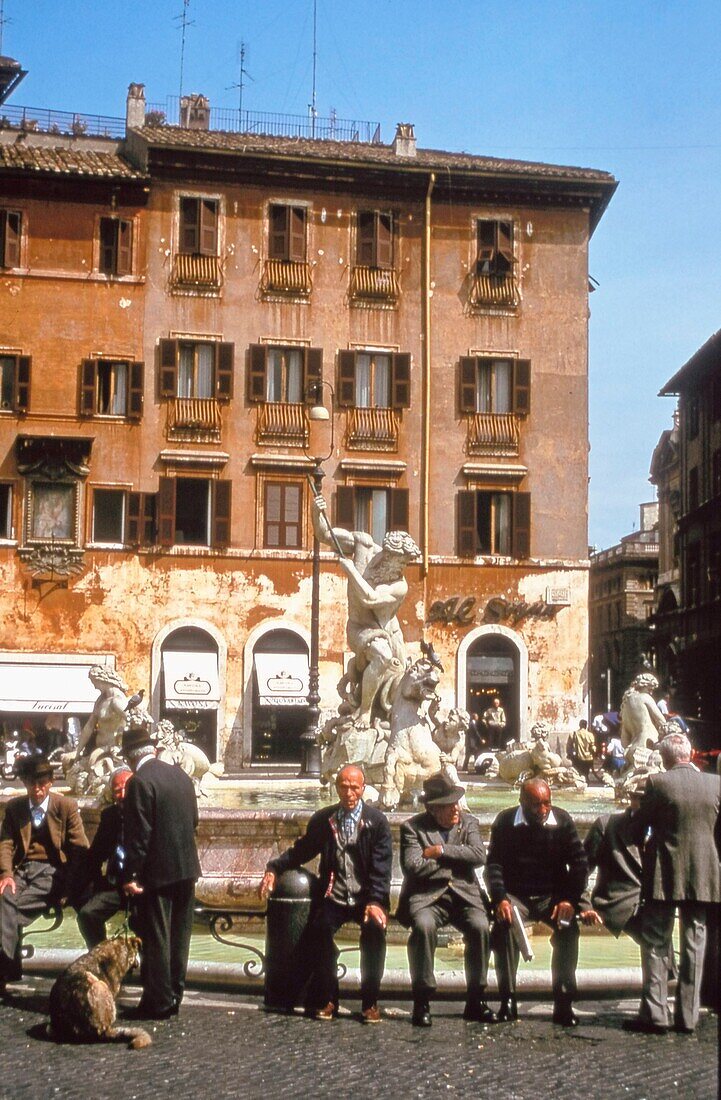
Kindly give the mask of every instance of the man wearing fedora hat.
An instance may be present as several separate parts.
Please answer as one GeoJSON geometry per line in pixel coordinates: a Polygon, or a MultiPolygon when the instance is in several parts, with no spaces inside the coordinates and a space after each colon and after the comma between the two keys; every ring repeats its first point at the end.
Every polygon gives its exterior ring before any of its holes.
{"type": "Polygon", "coordinates": [[[43,756],[20,758],[15,770],[25,786],[27,794],[14,798],[7,804],[0,834],[0,990],[4,990],[6,982],[21,979],[20,932],[52,903],[62,903],[73,892],[82,859],[88,844],[76,801],[52,792],[53,768],[43,756]]]}
{"type": "Polygon", "coordinates": [[[435,991],[434,958],[439,928],[449,924],[463,933],[465,948],[464,959],[467,990],[464,1020],[491,1023],[497,1019],[485,1000],[489,950],[489,928],[485,903],[475,871],[486,862],[486,853],[477,818],[459,808],[465,789],[457,785],[445,774],[440,772],[425,779],[422,799],[427,809],[406,822],[401,828],[401,864],[404,875],[397,915],[398,921],[411,930],[408,947],[414,1006],[412,1020],[413,1026],[426,1027],[431,1026],[430,999],[435,991]]]}
{"type": "Polygon", "coordinates": [[[132,1014],[144,1019],[165,1019],[177,1015],[184,991],[193,919],[195,883],[200,873],[195,834],[198,822],[197,799],[193,782],[181,767],[158,760],[147,728],[131,728],[123,733],[122,752],[135,774],[128,784],[123,809],[125,862],[122,878],[123,891],[135,904],[134,927],[143,941],[141,971],[143,991],[140,1004],[132,1014]]]}

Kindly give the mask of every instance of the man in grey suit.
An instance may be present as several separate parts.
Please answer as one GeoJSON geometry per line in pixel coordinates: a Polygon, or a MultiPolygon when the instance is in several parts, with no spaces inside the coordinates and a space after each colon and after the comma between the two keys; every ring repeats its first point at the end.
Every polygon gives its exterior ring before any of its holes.
{"type": "Polygon", "coordinates": [[[675,1003],[674,1030],[691,1034],[697,1025],[706,935],[706,919],[708,908],[721,902],[719,811],[721,803],[721,778],[699,772],[691,763],[691,745],[685,735],[673,733],[664,738],[659,747],[666,773],[649,776],[638,816],[637,835],[641,841],[649,828],[651,833],[643,849],[643,905],[641,935],[645,949],[642,953],[643,981],[640,1015],[624,1024],[626,1030],[663,1035],[668,1029],[668,957],[677,909],[680,917],[680,961],[675,1003]]]}
{"type": "Polygon", "coordinates": [[[435,991],[434,959],[438,929],[450,923],[463,934],[465,946],[464,957],[467,991],[464,1020],[495,1023],[495,1014],[486,1003],[485,994],[489,956],[488,918],[476,872],[486,861],[486,853],[477,819],[473,815],[461,811],[459,803],[465,792],[442,772],[425,779],[422,798],[427,810],[407,821],[401,828],[401,864],[404,875],[397,916],[400,923],[411,929],[408,950],[414,1004],[412,1022],[414,1026],[431,1027],[430,999],[435,991]]]}

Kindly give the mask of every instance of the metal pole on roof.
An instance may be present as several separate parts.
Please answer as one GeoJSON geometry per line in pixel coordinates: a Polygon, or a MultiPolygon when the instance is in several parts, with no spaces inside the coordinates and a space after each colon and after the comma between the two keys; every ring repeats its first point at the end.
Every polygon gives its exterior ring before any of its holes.
{"type": "Polygon", "coordinates": [[[311,128],[311,136],[315,138],[315,123],[317,114],[316,103],[316,79],[317,57],[317,0],[314,0],[313,11],[313,55],[312,78],[311,128]]]}

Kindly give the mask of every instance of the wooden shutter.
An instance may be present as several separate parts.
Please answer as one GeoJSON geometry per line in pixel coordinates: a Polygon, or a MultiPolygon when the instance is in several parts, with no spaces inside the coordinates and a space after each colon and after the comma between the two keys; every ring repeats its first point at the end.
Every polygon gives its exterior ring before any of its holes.
{"type": "Polygon", "coordinates": [[[355,490],[353,486],[338,486],[336,490],[335,499],[335,518],[334,525],[349,530],[355,529],[355,490]]]}
{"type": "Polygon", "coordinates": [[[476,517],[476,491],[462,490],[457,495],[457,552],[459,557],[474,557],[476,553],[477,542],[476,517]]]}
{"type": "Polygon", "coordinates": [[[266,482],[264,488],[263,527],[263,546],[269,548],[279,548],[281,544],[282,494],[283,487],[281,483],[275,482],[266,482]]]}
{"type": "Polygon", "coordinates": [[[79,412],[80,416],[91,416],[96,413],[97,373],[97,359],[87,359],[82,361],[80,368],[80,393],[79,412]]]}
{"type": "Polygon", "coordinates": [[[391,269],[393,265],[393,222],[392,215],[388,213],[377,213],[376,218],[376,253],[375,262],[377,267],[383,269],[391,269]]]}
{"type": "Polygon", "coordinates": [[[289,254],[288,239],[288,207],[276,205],[271,205],[269,209],[269,258],[273,259],[284,260],[288,259],[289,254]]]}
{"type": "Polygon", "coordinates": [[[530,505],[530,492],[517,492],[512,495],[513,528],[512,533],[512,556],[517,559],[526,559],[530,557],[530,524],[531,520],[530,505]]]}
{"type": "Polygon", "coordinates": [[[166,477],[159,477],[159,491],[157,499],[158,515],[158,542],[164,546],[172,546],[175,541],[175,520],[177,483],[175,479],[166,477]]]}
{"type": "Polygon", "coordinates": [[[513,367],[513,412],[518,415],[527,415],[530,411],[530,374],[531,364],[529,360],[515,360],[513,367]]]}
{"type": "Polygon", "coordinates": [[[157,520],[158,502],[157,500],[158,494],[147,493],[143,494],[142,509],[142,516],[141,539],[143,545],[154,545],[157,540],[157,520]]]}
{"type": "Polygon", "coordinates": [[[216,394],[219,400],[229,400],[233,397],[234,379],[234,343],[222,342],[216,345],[216,394]]]}
{"type": "Polygon", "coordinates": [[[391,361],[392,376],[392,406],[397,409],[410,407],[410,392],[411,358],[410,353],[393,353],[391,361]]]}
{"type": "Polygon", "coordinates": [[[201,255],[217,256],[218,224],[218,204],[216,200],[199,200],[200,223],[199,236],[199,251],[201,255]]]}
{"type": "Polygon", "coordinates": [[[496,270],[498,274],[508,273],[512,270],[514,258],[513,251],[513,222],[502,221],[497,223],[497,259],[496,270]]]}
{"type": "Polygon", "coordinates": [[[465,356],[459,359],[459,409],[461,413],[474,413],[476,409],[477,381],[477,357],[465,356]]]}
{"type": "Polygon", "coordinates": [[[127,514],[125,538],[125,542],[130,545],[139,545],[141,541],[141,529],[143,506],[143,494],[136,492],[129,492],[127,495],[127,514]]]}
{"type": "Polygon", "coordinates": [[[291,549],[298,549],[301,545],[301,526],[303,487],[302,483],[289,483],[281,486],[282,490],[281,521],[280,546],[291,549]]]}
{"type": "Polygon", "coordinates": [[[247,397],[249,402],[253,403],[264,402],[266,395],[266,372],[267,346],[258,344],[249,346],[249,367],[247,375],[247,397]]]}
{"type": "Polygon", "coordinates": [[[10,268],[20,267],[21,228],[22,220],[21,214],[16,211],[5,211],[3,221],[3,254],[0,258],[0,263],[4,266],[10,268]]]}
{"type": "Polygon", "coordinates": [[[291,207],[289,211],[289,259],[293,261],[303,261],[306,257],[306,209],[302,207],[291,207]]]}
{"type": "Polygon", "coordinates": [[[212,499],[211,544],[217,547],[225,547],[229,545],[231,540],[231,508],[232,482],[226,478],[212,483],[213,492],[212,499]]]}
{"type": "Polygon", "coordinates": [[[116,249],[117,239],[116,235],[117,223],[115,219],[103,216],[100,220],[100,246],[99,269],[101,273],[113,276],[116,272],[116,249]]]}
{"type": "Polygon", "coordinates": [[[144,398],[144,363],[141,361],[134,361],[129,364],[129,382],[127,416],[132,419],[138,419],[142,418],[144,398]]]}
{"type": "Polygon", "coordinates": [[[174,339],[161,339],[159,343],[160,383],[160,397],[176,397],[178,392],[178,358],[179,348],[178,341],[174,339]]]}
{"type": "Polygon", "coordinates": [[[25,412],[29,409],[30,399],[31,363],[31,357],[27,356],[18,356],[16,363],[16,380],[15,395],[16,411],[25,412]]]}
{"type": "Polygon", "coordinates": [[[180,226],[180,244],[179,251],[184,254],[194,254],[198,253],[199,239],[198,225],[199,215],[199,200],[188,197],[181,197],[179,214],[180,226]]]}
{"type": "Polygon", "coordinates": [[[121,276],[130,274],[132,270],[132,222],[127,220],[121,220],[117,222],[117,252],[116,275],[121,276]]]}
{"type": "Polygon", "coordinates": [[[477,222],[477,262],[480,264],[489,263],[494,259],[496,242],[495,226],[495,222],[488,220],[482,219],[477,222]]]}
{"type": "Polygon", "coordinates": [[[355,374],[356,352],[352,350],[340,350],[338,354],[338,382],[337,395],[338,405],[342,407],[351,407],[355,405],[355,374]]]}
{"type": "Polygon", "coordinates": [[[409,526],[409,490],[405,488],[395,488],[388,491],[389,497],[388,530],[396,530],[407,531],[409,526]]]}
{"type": "Polygon", "coordinates": [[[375,214],[371,211],[359,211],[357,217],[357,236],[356,261],[359,266],[374,266],[375,260],[375,214]]]}
{"type": "Polygon", "coordinates": [[[304,397],[306,404],[313,405],[322,402],[323,353],[322,348],[305,348],[304,353],[304,397]]]}

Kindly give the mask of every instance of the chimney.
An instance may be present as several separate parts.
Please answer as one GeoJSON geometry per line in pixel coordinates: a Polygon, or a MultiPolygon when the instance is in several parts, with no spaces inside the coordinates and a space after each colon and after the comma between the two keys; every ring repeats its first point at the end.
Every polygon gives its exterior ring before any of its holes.
{"type": "Polygon", "coordinates": [[[126,102],[126,130],[142,128],[145,124],[146,105],[144,84],[132,83],[129,86],[126,102]]]}
{"type": "Polygon", "coordinates": [[[398,123],[395,136],[392,145],[393,152],[396,156],[401,157],[411,158],[416,156],[416,141],[414,129],[414,124],[408,123],[398,123]]]}
{"type": "Polygon", "coordinates": [[[180,101],[180,127],[189,129],[206,131],[210,129],[210,103],[207,97],[194,93],[182,97],[180,101]]]}

